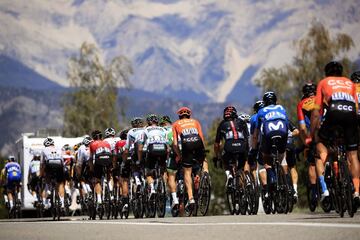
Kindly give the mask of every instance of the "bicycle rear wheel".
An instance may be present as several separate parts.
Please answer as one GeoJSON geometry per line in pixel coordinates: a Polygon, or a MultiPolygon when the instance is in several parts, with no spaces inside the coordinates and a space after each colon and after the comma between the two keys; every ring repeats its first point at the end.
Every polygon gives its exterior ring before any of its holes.
{"type": "Polygon", "coordinates": [[[211,195],[211,182],[210,175],[206,172],[204,172],[202,176],[200,181],[200,185],[198,195],[198,208],[200,212],[201,215],[204,216],[207,214],[209,208],[211,195]]]}
{"type": "Polygon", "coordinates": [[[342,195],[343,195],[347,210],[349,216],[352,217],[353,217],[355,212],[354,209],[354,205],[352,195],[353,191],[351,190],[353,189],[352,184],[352,179],[351,179],[348,166],[346,162],[343,162],[340,166],[340,170],[342,173],[343,178],[342,195]]]}
{"type": "Polygon", "coordinates": [[[158,180],[157,192],[156,199],[156,207],[157,215],[159,218],[163,218],[165,216],[166,210],[166,193],[165,184],[161,176],[158,180]]]}

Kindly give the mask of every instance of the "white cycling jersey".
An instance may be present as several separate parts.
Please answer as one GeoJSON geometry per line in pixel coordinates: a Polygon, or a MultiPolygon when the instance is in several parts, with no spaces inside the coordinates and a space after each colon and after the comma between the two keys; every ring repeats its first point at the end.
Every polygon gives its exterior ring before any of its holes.
{"type": "Polygon", "coordinates": [[[144,132],[144,128],[133,128],[128,131],[125,147],[125,149],[126,149],[130,151],[134,148],[134,144],[139,140],[139,136],[144,132]]]}
{"type": "Polygon", "coordinates": [[[87,163],[89,161],[90,157],[90,149],[88,145],[88,147],[84,145],[81,145],[78,150],[77,155],[77,163],[78,165],[82,165],[83,163],[87,163]]]}
{"type": "Polygon", "coordinates": [[[45,163],[48,160],[61,160],[63,163],[62,151],[54,146],[49,146],[44,148],[41,154],[41,164],[45,163]]]}
{"type": "Polygon", "coordinates": [[[103,140],[109,143],[111,147],[111,151],[114,152],[115,150],[116,143],[121,139],[118,137],[109,137],[107,138],[106,138],[103,140]]]}
{"type": "Polygon", "coordinates": [[[29,165],[29,175],[33,177],[37,177],[40,176],[40,160],[31,160],[30,164],[29,165]]]}
{"type": "Polygon", "coordinates": [[[145,128],[143,133],[142,134],[138,136],[140,138],[137,140],[145,145],[143,146],[147,146],[151,144],[168,144],[167,131],[165,128],[158,126],[149,126],[145,128]]]}

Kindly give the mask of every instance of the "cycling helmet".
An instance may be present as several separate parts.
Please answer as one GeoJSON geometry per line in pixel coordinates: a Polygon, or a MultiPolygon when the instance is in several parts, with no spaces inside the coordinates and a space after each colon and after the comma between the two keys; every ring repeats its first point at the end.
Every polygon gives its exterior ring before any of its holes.
{"type": "Polygon", "coordinates": [[[166,123],[166,122],[171,124],[172,122],[169,116],[165,115],[163,116],[162,116],[160,120],[160,124],[162,124],[166,123]]]}
{"type": "Polygon", "coordinates": [[[121,131],[119,135],[120,139],[125,140],[127,139],[128,129],[125,129],[121,131]]]}
{"type": "Polygon", "coordinates": [[[237,115],[237,111],[235,107],[230,105],[228,107],[227,105],[224,109],[223,114],[224,121],[226,119],[234,118],[237,118],[238,117],[237,115]]]}
{"type": "Polygon", "coordinates": [[[77,143],[79,144],[75,144],[73,147],[73,150],[76,151],[78,150],[81,143],[77,143]]]}
{"type": "Polygon", "coordinates": [[[143,125],[143,118],[139,117],[135,117],[131,120],[131,124],[133,128],[135,128],[143,125]]]}
{"type": "Polygon", "coordinates": [[[82,144],[85,144],[83,145],[87,146],[93,141],[91,137],[87,136],[83,139],[82,144]]]}
{"type": "Polygon", "coordinates": [[[256,102],[253,107],[254,112],[256,113],[262,108],[265,106],[264,102],[261,100],[260,100],[256,102]]]}
{"type": "Polygon", "coordinates": [[[187,117],[189,118],[191,116],[192,112],[190,108],[186,107],[182,107],[178,109],[177,113],[179,117],[180,118],[187,117]]]}
{"type": "Polygon", "coordinates": [[[239,118],[247,123],[251,122],[250,121],[250,117],[251,118],[249,114],[243,113],[242,112],[239,116],[239,118]]]}
{"type": "Polygon", "coordinates": [[[15,156],[11,155],[10,156],[9,154],[8,159],[10,162],[15,162],[15,156]]]}
{"type": "Polygon", "coordinates": [[[112,137],[115,136],[116,132],[115,132],[114,128],[106,128],[104,132],[105,139],[106,138],[112,136],[112,137]]]}
{"type": "Polygon", "coordinates": [[[277,100],[277,98],[274,92],[270,91],[266,92],[263,96],[263,101],[266,107],[267,106],[272,104],[276,104],[277,100]]]}
{"type": "Polygon", "coordinates": [[[324,69],[325,75],[326,77],[331,76],[342,76],[343,68],[343,67],[340,62],[334,61],[330,61],[332,62],[327,63],[324,69]]]}
{"type": "Polygon", "coordinates": [[[303,86],[302,91],[302,92],[305,97],[309,97],[309,96],[317,94],[316,93],[316,88],[317,88],[316,84],[312,83],[307,83],[303,86]]]}
{"type": "Polygon", "coordinates": [[[45,139],[43,143],[44,146],[47,147],[53,145],[54,145],[54,140],[53,139],[48,137],[48,138],[45,139]]]}
{"type": "Polygon", "coordinates": [[[149,114],[146,119],[146,120],[148,124],[149,125],[153,124],[157,124],[159,123],[159,119],[157,115],[153,114],[149,114]]]}
{"type": "Polygon", "coordinates": [[[91,135],[92,135],[92,139],[97,140],[102,139],[102,132],[98,130],[94,130],[91,135]]]}
{"type": "Polygon", "coordinates": [[[360,71],[355,71],[357,72],[352,73],[351,78],[351,80],[355,83],[360,83],[360,71]]]}
{"type": "Polygon", "coordinates": [[[70,151],[71,149],[70,145],[69,144],[65,144],[62,149],[64,151],[70,151]]]}

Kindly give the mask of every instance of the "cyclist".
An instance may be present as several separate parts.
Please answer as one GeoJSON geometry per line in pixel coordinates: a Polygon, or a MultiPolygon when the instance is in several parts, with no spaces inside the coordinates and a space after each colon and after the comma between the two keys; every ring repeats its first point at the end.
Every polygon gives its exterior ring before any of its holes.
{"type": "Polygon", "coordinates": [[[64,175],[64,161],[60,150],[55,147],[54,139],[48,137],[44,140],[43,144],[45,148],[42,150],[40,164],[40,177],[45,178],[45,182],[47,183],[47,186],[43,189],[42,194],[43,201],[45,208],[49,208],[51,203],[47,201],[48,190],[48,185],[53,178],[55,179],[58,189],[59,196],[62,210],[64,209],[64,184],[65,180],[64,175]]]}
{"type": "MultiPolygon", "coordinates": [[[[193,161],[196,160],[200,165],[203,164],[203,170],[208,173],[208,167],[205,155],[204,137],[202,131],[200,123],[195,119],[191,118],[192,111],[187,107],[181,107],[177,112],[179,119],[173,125],[173,148],[176,154],[176,161],[181,160],[184,173],[184,177],[185,185],[187,190],[189,201],[186,207],[193,209],[195,202],[193,196],[192,183],[192,168],[194,164],[193,161]],[[181,152],[179,146],[179,145],[181,145],[181,152]]],[[[198,179],[199,177],[195,178],[198,179]]]]}
{"type": "Polygon", "coordinates": [[[293,191],[294,189],[293,195],[295,202],[297,202],[298,196],[297,186],[298,182],[298,173],[296,167],[296,147],[294,141],[294,137],[298,136],[299,135],[299,131],[293,123],[289,120],[288,128],[288,137],[285,154],[285,161],[283,161],[282,165],[289,183],[289,185],[292,181],[293,191]],[[290,179],[290,175],[291,174],[291,182],[290,179]],[[289,175],[289,168],[290,170],[290,174],[289,175]]]}
{"type": "Polygon", "coordinates": [[[124,154],[125,150],[125,146],[127,137],[128,129],[125,129],[120,132],[119,136],[120,140],[116,142],[115,148],[115,152],[117,160],[116,166],[114,170],[113,171],[114,179],[118,179],[118,183],[119,189],[121,196],[122,210],[120,211],[124,212],[128,211],[129,205],[129,194],[128,196],[129,188],[130,167],[124,165],[130,161],[123,161],[124,154]]]}
{"type": "Polygon", "coordinates": [[[231,168],[231,163],[237,162],[238,169],[243,169],[246,171],[250,170],[247,160],[247,155],[249,146],[248,144],[249,134],[247,124],[245,121],[238,117],[236,108],[233,106],[228,106],[224,108],[223,115],[223,119],[220,123],[217,129],[215,141],[214,145],[215,159],[222,159],[223,164],[225,172],[227,179],[226,184],[226,188],[228,185],[228,181],[233,178],[231,168]],[[221,150],[222,146],[221,140],[224,140],[222,153],[221,150]]]}
{"type": "Polygon", "coordinates": [[[357,204],[359,201],[359,165],[357,153],[358,143],[358,134],[354,134],[357,130],[357,97],[354,83],[349,79],[345,77],[342,77],[343,67],[339,62],[333,61],[325,65],[325,78],[320,81],[317,87],[317,90],[315,102],[315,108],[312,112],[311,119],[311,136],[307,140],[308,143],[315,137],[316,146],[317,152],[316,167],[322,190],[322,200],[329,196],[329,192],[324,179],[324,164],[328,154],[328,150],[326,146],[326,142],[329,138],[332,132],[331,131],[332,126],[341,126],[343,129],[345,143],[347,155],[351,168],[351,173],[355,190],[353,197],[357,204]],[[314,134],[320,123],[321,117],[320,112],[322,109],[326,109],[326,114],[317,135],[314,134]]]}
{"type": "Polygon", "coordinates": [[[297,116],[299,124],[300,138],[306,147],[304,154],[304,156],[307,160],[309,165],[308,170],[308,176],[309,178],[312,197],[312,201],[316,201],[317,197],[316,178],[315,160],[314,153],[314,147],[315,149],[314,143],[307,147],[305,139],[310,135],[310,125],[311,113],[315,106],[316,84],[311,83],[307,83],[303,86],[302,91],[303,95],[301,100],[297,106],[297,116]]]}
{"type": "Polygon", "coordinates": [[[62,148],[62,152],[64,161],[64,168],[65,186],[65,192],[70,202],[71,202],[71,196],[70,185],[73,174],[72,172],[73,170],[73,166],[75,159],[75,157],[72,152],[69,144],[65,144],[62,148]]]}
{"type": "MultiPolygon", "coordinates": [[[[356,91],[358,99],[358,104],[360,104],[360,71],[357,71],[353,73],[352,72],[351,79],[355,85],[356,89],[356,91]]],[[[360,116],[359,118],[360,114],[360,107],[358,110],[358,123],[359,123],[358,125],[360,126],[360,116]]]]}
{"type": "MultiPolygon", "coordinates": [[[[113,168],[116,168],[116,160],[117,162],[115,150],[116,143],[121,139],[117,137],[115,137],[116,134],[115,129],[110,127],[110,128],[105,129],[104,134],[104,141],[108,142],[109,143],[111,147],[112,157],[113,168]]],[[[114,182],[112,176],[109,182],[109,187],[111,200],[115,199],[114,198],[113,194],[113,190],[114,182]]]]}
{"type": "Polygon", "coordinates": [[[76,168],[76,175],[77,179],[80,183],[81,188],[80,186],[81,191],[80,192],[81,196],[85,197],[92,192],[90,185],[89,186],[90,180],[89,170],[90,154],[90,144],[93,140],[90,136],[86,136],[83,140],[82,143],[78,149],[77,154],[77,160],[75,170],[76,168]]]}
{"type": "MultiPolygon", "coordinates": [[[[6,183],[5,168],[3,168],[0,173],[0,187],[4,188],[3,189],[3,196],[6,208],[9,208],[9,203],[7,194],[6,183]]],[[[4,163],[5,166],[9,161],[7,158],[4,163]]]]}
{"type": "Polygon", "coordinates": [[[140,136],[138,150],[138,154],[140,162],[142,162],[143,156],[143,148],[145,144],[147,151],[145,159],[145,172],[147,183],[150,187],[150,199],[156,192],[154,186],[154,171],[156,171],[156,163],[160,169],[162,175],[158,177],[164,177],[164,171],[166,167],[166,160],[168,157],[169,147],[167,144],[167,134],[166,130],[158,125],[159,121],[158,117],[154,114],[149,114],[146,119],[148,125],[140,136]]]}
{"type": "Polygon", "coordinates": [[[123,158],[123,166],[121,170],[121,172],[126,171],[130,172],[131,162],[135,165],[133,169],[133,175],[135,179],[135,185],[136,183],[138,189],[140,188],[141,184],[140,176],[141,168],[141,164],[143,164],[139,161],[138,154],[138,144],[139,136],[143,133],[144,129],[144,123],[143,118],[139,117],[136,117],[131,120],[132,129],[129,130],[127,136],[124,153],[123,158]],[[130,156],[130,163],[128,160],[129,154],[130,156]]]}
{"type": "MultiPolygon", "coordinates": [[[[271,158],[272,137],[281,137],[277,143],[277,148],[279,155],[279,159],[283,159],[286,148],[287,143],[288,131],[288,118],[285,110],[283,106],[277,104],[277,98],[274,92],[270,91],[263,94],[263,101],[265,105],[263,108],[258,111],[257,115],[256,126],[254,132],[252,136],[252,153],[256,156],[258,151],[260,151],[262,155],[262,160],[263,158],[265,166],[259,166],[259,171],[265,167],[267,167],[266,171],[272,174],[271,168],[272,162],[271,164],[272,156],[271,158]],[[260,135],[260,145],[258,150],[257,146],[258,138],[260,135]]],[[[267,176],[263,174],[264,179],[262,179],[263,191],[263,195],[266,199],[268,197],[267,176]]]]}
{"type": "MultiPolygon", "coordinates": [[[[249,152],[248,157],[248,162],[255,180],[256,178],[257,180],[256,175],[257,166],[259,163],[259,166],[264,166],[263,160],[262,159],[261,154],[258,154],[257,150],[253,149],[252,148],[249,152]]],[[[263,101],[261,100],[257,100],[253,106],[253,110],[254,114],[250,117],[250,128],[249,132],[251,136],[253,135],[256,127],[257,115],[258,111],[264,107],[265,105],[263,101]]],[[[259,169],[259,175],[262,185],[266,185],[266,173],[265,168],[262,167],[262,169],[259,169]]],[[[250,144],[248,145],[252,146],[252,136],[249,140],[250,144]]],[[[257,148],[255,149],[258,149],[260,143],[258,141],[256,144],[257,148]]]]}
{"type": "Polygon", "coordinates": [[[8,162],[6,163],[4,168],[5,170],[4,174],[5,174],[6,179],[6,183],[7,195],[9,203],[9,208],[11,212],[13,208],[15,201],[21,201],[21,192],[20,194],[21,180],[22,174],[20,165],[15,161],[15,157],[11,154],[8,158],[8,162]],[[18,199],[14,199],[13,193],[16,191],[18,194],[18,199]]]}
{"type": "Polygon", "coordinates": [[[39,186],[40,180],[40,166],[41,154],[38,152],[34,152],[33,155],[33,157],[29,164],[28,177],[28,189],[31,193],[33,197],[34,205],[35,207],[39,200],[37,196],[38,193],[41,193],[39,192],[35,192],[41,190],[36,187],[39,186]]]}
{"type": "Polygon", "coordinates": [[[93,174],[95,184],[94,189],[96,195],[96,199],[97,207],[102,204],[102,191],[101,180],[104,174],[109,180],[110,174],[110,168],[112,165],[112,157],[111,146],[108,142],[103,140],[101,131],[95,130],[91,133],[93,141],[89,144],[90,150],[90,157],[89,166],[90,170],[93,174]],[[103,167],[107,168],[107,172],[104,172],[103,167]]]}
{"type": "Polygon", "coordinates": [[[161,117],[160,124],[167,132],[168,145],[170,146],[170,152],[169,156],[167,160],[167,167],[168,185],[172,200],[172,205],[171,207],[172,211],[177,211],[179,206],[179,201],[176,192],[176,174],[179,168],[179,164],[177,162],[176,163],[174,150],[172,149],[173,141],[172,122],[169,116],[165,115],[161,117]]]}

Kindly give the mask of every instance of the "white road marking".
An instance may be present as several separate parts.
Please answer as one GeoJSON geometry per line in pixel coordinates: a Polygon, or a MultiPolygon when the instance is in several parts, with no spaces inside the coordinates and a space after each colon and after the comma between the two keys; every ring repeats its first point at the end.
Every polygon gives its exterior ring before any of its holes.
{"type": "Polygon", "coordinates": [[[303,222],[235,222],[201,223],[183,223],[161,222],[140,222],[118,221],[47,221],[45,222],[0,222],[0,225],[13,224],[74,224],[91,224],[114,225],[129,225],[152,226],[167,226],[165,227],[178,226],[190,227],[197,226],[229,226],[233,225],[238,226],[282,226],[313,227],[336,228],[360,228],[360,224],[333,223],[325,223],[303,222]]]}

